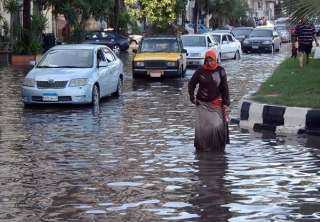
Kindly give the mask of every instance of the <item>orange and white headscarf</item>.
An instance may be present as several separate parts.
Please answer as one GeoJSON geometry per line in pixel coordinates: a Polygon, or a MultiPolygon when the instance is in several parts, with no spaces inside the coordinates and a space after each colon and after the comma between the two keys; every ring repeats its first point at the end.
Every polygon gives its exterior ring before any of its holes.
{"type": "Polygon", "coordinates": [[[217,57],[218,59],[216,51],[212,49],[212,50],[207,51],[205,55],[205,61],[203,67],[206,70],[215,70],[218,66],[219,68],[219,64],[217,62],[217,57]]]}

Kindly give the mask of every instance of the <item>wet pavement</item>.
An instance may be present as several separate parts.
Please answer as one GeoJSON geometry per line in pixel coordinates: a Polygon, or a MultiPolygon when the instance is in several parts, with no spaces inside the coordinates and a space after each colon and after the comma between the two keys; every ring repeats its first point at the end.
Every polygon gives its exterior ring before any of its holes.
{"type": "MultiPolygon", "coordinates": [[[[132,81],[130,67],[132,54],[125,54],[120,56],[126,65],[126,74],[124,84],[124,94],[120,99],[110,98],[105,99],[98,110],[86,106],[74,107],[48,107],[24,109],[21,102],[20,85],[25,73],[11,68],[0,68],[1,135],[0,164],[0,221],[12,222],[17,221],[188,221],[232,222],[253,221],[320,221],[320,148],[320,139],[313,137],[276,135],[269,133],[255,133],[240,129],[235,125],[230,126],[231,144],[227,146],[225,155],[209,154],[195,154],[193,146],[195,108],[188,100],[187,83],[193,72],[189,69],[185,78],[150,81],[146,79],[132,81]]],[[[281,53],[260,55],[256,54],[244,55],[240,61],[223,61],[228,75],[232,101],[232,115],[236,117],[238,101],[243,95],[256,90],[258,86],[287,55],[288,51],[283,49],[281,53]]]]}

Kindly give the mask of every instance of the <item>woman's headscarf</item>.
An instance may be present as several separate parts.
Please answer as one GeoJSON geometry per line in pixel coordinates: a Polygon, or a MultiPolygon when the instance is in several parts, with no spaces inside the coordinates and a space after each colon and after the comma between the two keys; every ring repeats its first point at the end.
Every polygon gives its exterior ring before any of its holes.
{"type": "Polygon", "coordinates": [[[207,51],[205,55],[205,61],[203,67],[204,69],[209,70],[214,70],[220,65],[217,62],[217,54],[215,50],[211,49],[212,50],[207,51]]]}

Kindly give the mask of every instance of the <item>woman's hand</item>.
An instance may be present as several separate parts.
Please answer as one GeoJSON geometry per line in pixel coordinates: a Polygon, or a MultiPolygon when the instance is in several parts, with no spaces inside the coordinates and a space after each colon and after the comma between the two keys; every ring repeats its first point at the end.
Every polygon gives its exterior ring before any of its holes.
{"type": "Polygon", "coordinates": [[[223,105],[223,108],[225,112],[229,114],[230,113],[230,109],[229,106],[225,105],[223,105]]]}
{"type": "Polygon", "coordinates": [[[196,98],[191,98],[193,99],[190,99],[193,104],[197,106],[198,105],[200,104],[197,100],[196,98]]]}

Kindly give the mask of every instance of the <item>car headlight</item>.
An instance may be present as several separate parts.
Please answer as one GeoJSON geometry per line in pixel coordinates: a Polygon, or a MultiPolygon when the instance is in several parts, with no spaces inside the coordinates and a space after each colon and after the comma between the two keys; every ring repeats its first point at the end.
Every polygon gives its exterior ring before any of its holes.
{"type": "Polygon", "coordinates": [[[75,87],[84,86],[88,83],[88,79],[86,78],[79,78],[77,79],[72,79],[69,84],[69,87],[75,87]]]}
{"type": "Polygon", "coordinates": [[[168,62],[166,63],[168,67],[174,67],[178,64],[175,62],[168,62]]]}
{"type": "Polygon", "coordinates": [[[23,86],[31,87],[35,87],[36,83],[35,79],[27,78],[25,78],[23,82],[23,86]]]}
{"type": "Polygon", "coordinates": [[[266,40],[268,41],[263,41],[262,44],[267,44],[265,45],[269,44],[272,44],[272,41],[266,40]]]}
{"type": "Polygon", "coordinates": [[[144,62],[135,62],[135,66],[139,67],[143,67],[144,66],[144,62]]]}

